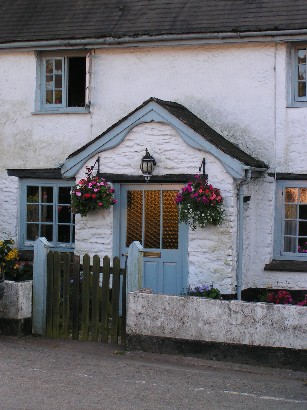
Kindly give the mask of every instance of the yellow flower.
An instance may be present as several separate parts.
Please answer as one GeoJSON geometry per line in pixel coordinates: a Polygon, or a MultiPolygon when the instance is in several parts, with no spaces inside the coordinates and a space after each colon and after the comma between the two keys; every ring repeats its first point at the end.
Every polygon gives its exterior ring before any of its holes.
{"type": "Polygon", "coordinates": [[[18,259],[18,251],[15,247],[15,249],[13,249],[10,251],[8,253],[5,257],[5,260],[8,260],[6,261],[11,260],[18,259]]]}
{"type": "Polygon", "coordinates": [[[4,246],[3,245],[3,241],[0,241],[0,247],[4,246]]]}

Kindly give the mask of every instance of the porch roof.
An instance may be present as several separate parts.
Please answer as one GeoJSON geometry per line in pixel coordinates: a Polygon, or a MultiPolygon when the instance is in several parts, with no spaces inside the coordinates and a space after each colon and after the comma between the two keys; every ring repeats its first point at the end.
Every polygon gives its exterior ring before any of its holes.
{"type": "Polygon", "coordinates": [[[165,101],[151,97],[132,112],[119,121],[97,137],[68,156],[68,157],[62,168],[63,177],[73,177],[87,160],[94,155],[105,150],[110,149],[118,145],[125,137],[129,131],[137,125],[148,122],[153,121],[165,123],[173,126],[185,141],[191,146],[209,152],[220,160],[225,166],[232,176],[239,179],[243,177],[246,168],[251,168],[257,170],[265,171],[268,167],[264,162],[253,157],[225,138],[185,107],[175,102],[165,101]]]}

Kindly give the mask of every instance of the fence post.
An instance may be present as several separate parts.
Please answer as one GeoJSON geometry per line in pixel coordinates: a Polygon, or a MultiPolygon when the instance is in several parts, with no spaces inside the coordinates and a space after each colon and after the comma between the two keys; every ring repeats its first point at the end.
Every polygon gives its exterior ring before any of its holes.
{"type": "Polygon", "coordinates": [[[128,249],[127,272],[127,293],[142,288],[142,278],[143,272],[142,273],[143,256],[142,252],[143,248],[139,241],[133,241],[130,245],[128,249]]]}
{"type": "Polygon", "coordinates": [[[33,294],[32,317],[32,334],[46,336],[46,309],[47,287],[47,256],[49,249],[49,244],[45,237],[36,239],[34,246],[33,276],[33,294]]]}

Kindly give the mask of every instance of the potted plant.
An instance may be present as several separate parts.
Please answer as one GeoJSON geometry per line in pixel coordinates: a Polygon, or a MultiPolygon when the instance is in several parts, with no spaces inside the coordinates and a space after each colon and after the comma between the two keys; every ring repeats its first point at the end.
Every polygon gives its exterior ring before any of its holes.
{"type": "Polygon", "coordinates": [[[199,175],[196,175],[194,181],[190,181],[176,196],[176,202],[179,207],[179,222],[183,222],[190,225],[193,230],[198,226],[203,227],[208,224],[217,225],[223,220],[224,213],[223,208],[223,197],[222,197],[219,189],[213,187],[206,179],[199,175]]]}

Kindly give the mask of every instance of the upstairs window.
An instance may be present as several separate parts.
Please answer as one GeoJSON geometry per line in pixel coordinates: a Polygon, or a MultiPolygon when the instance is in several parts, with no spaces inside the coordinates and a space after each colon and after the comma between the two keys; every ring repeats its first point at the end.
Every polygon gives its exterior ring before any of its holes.
{"type": "Polygon", "coordinates": [[[40,103],[38,109],[40,111],[65,111],[78,112],[83,111],[89,108],[89,88],[90,66],[90,55],[78,55],[66,56],[42,55],[40,61],[40,103]]]}
{"type": "Polygon", "coordinates": [[[307,51],[307,46],[305,45],[303,46],[297,46],[293,47],[292,52],[291,78],[291,104],[295,106],[303,106],[307,105],[307,51]]]}
{"type": "Polygon", "coordinates": [[[283,259],[307,259],[307,181],[279,181],[277,190],[279,207],[277,213],[277,224],[276,228],[277,234],[277,241],[276,258],[283,259]]]}

